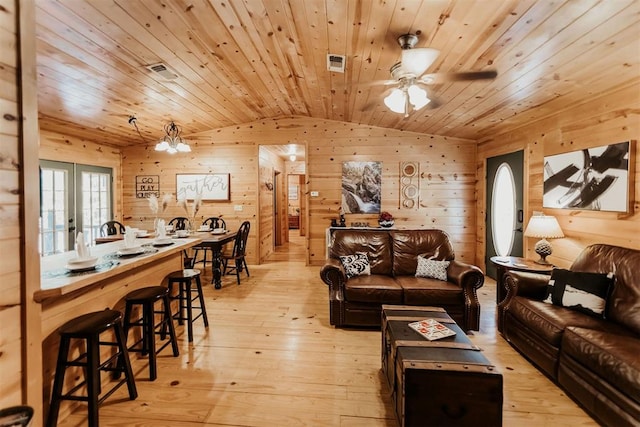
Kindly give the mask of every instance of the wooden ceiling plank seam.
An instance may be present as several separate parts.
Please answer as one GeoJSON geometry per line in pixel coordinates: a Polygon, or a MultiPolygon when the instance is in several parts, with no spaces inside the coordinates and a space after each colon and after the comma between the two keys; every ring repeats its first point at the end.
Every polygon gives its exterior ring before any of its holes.
{"type": "MultiPolygon", "coordinates": [[[[184,88],[186,92],[194,97],[187,102],[202,103],[202,108],[210,114],[214,113],[223,115],[218,111],[212,111],[202,99],[208,97],[208,94],[197,84],[191,82],[194,77],[199,78],[199,76],[193,72],[192,68],[187,64],[162,42],[157,37],[147,37],[150,33],[145,26],[137,21],[120,5],[116,3],[96,2],[92,5],[101,13],[106,14],[110,13],[117,19],[118,27],[124,34],[128,34],[132,38],[131,46],[142,44],[142,40],[144,40],[145,47],[149,49],[154,53],[156,58],[151,62],[157,62],[157,59],[165,63],[178,73],[182,80],[181,84],[184,88]]],[[[148,73],[157,83],[169,88],[174,92],[177,97],[185,98],[184,93],[178,91],[174,81],[169,81],[163,82],[161,77],[155,76],[152,72],[148,71],[143,66],[148,64],[140,64],[140,71],[148,73]]],[[[227,113],[230,119],[232,116],[227,113]]],[[[132,6],[128,2],[127,5],[132,6]]],[[[223,108],[219,106],[216,108],[223,108]]]]}
{"type": "MultiPolygon", "coordinates": [[[[450,41],[455,39],[455,43],[441,49],[447,53],[441,54],[433,67],[433,72],[453,72],[471,70],[473,69],[465,66],[465,61],[461,59],[472,52],[472,48],[483,44],[483,39],[495,39],[496,26],[490,26],[483,32],[467,23],[494,22],[509,15],[513,9],[513,2],[500,2],[499,7],[478,9],[465,8],[466,3],[459,3],[448,12],[449,16],[444,19],[443,28],[449,23],[455,24],[452,34],[456,34],[455,38],[448,35],[450,41]],[[469,36],[465,37],[461,32],[462,28],[469,36]]],[[[451,82],[427,89],[441,104],[438,116],[446,116],[450,114],[458,114],[458,109],[449,104],[449,100],[456,99],[455,95],[460,93],[471,85],[463,86],[463,82],[451,82]],[[453,95],[447,94],[448,90],[453,90],[453,95]]],[[[439,42],[436,36],[433,42],[439,42]]],[[[439,119],[438,126],[443,124],[439,119]]],[[[442,36],[445,32],[439,32],[442,36]]],[[[485,86],[489,83],[485,81],[485,86]]]]}
{"type": "Polygon", "coordinates": [[[238,82],[259,106],[260,117],[269,117],[281,114],[282,106],[275,102],[271,102],[273,94],[265,84],[253,67],[249,59],[241,52],[241,48],[236,44],[228,26],[216,12],[213,2],[207,2],[216,17],[220,21],[220,25],[211,25],[211,17],[193,6],[193,2],[177,0],[173,0],[174,8],[185,11],[184,19],[206,44],[212,50],[216,49],[216,53],[228,74],[239,79],[241,76],[243,80],[238,82]]]}
{"type": "MultiPolygon", "coordinates": [[[[89,60],[93,58],[94,65],[88,62],[82,63],[78,58],[68,56],[65,52],[74,50],[71,48],[63,48],[61,44],[56,46],[50,45],[59,52],[56,58],[60,59],[61,55],[65,56],[64,64],[69,64],[77,62],[76,69],[102,69],[100,60],[94,56],[90,57],[84,56],[85,61],[89,60]],[[83,67],[79,64],[84,64],[90,67],[83,67]]],[[[132,95],[138,92],[138,88],[130,83],[136,83],[135,74],[130,73],[125,75],[121,68],[116,67],[111,69],[111,74],[107,77],[111,80],[115,80],[120,85],[124,87],[128,87],[127,96],[130,101],[132,95]]],[[[74,84],[83,95],[91,91],[87,90],[87,81],[84,79],[74,81],[74,84]]],[[[157,96],[163,92],[157,90],[150,92],[146,92],[146,95],[155,96],[158,102],[166,103],[166,96],[161,97],[157,96]]],[[[52,78],[52,74],[41,74],[40,79],[43,83],[52,78]]],[[[46,59],[40,54],[37,62],[44,63],[46,59]]],[[[190,109],[197,115],[202,107],[190,109]]],[[[203,116],[203,123],[210,121],[211,117],[203,116]]],[[[68,79],[61,79],[59,84],[68,84],[68,79]]],[[[56,42],[52,36],[46,39],[50,42],[56,42]]],[[[128,117],[127,112],[122,113],[123,119],[128,117]]],[[[139,82],[144,81],[149,76],[143,76],[139,82]]],[[[60,40],[57,42],[66,44],[66,40],[60,40]]],[[[100,93],[104,93],[105,84],[101,89],[100,93]]],[[[39,44],[44,43],[45,39],[40,39],[39,44]]],[[[142,103],[145,99],[139,99],[138,104],[142,103]]],[[[49,63],[56,64],[53,60],[49,63]]],[[[168,93],[171,90],[167,88],[168,93]]]]}
{"type": "Polygon", "coordinates": [[[244,8],[238,7],[233,7],[241,22],[252,23],[254,32],[249,32],[258,52],[269,53],[268,59],[263,59],[273,78],[281,82],[282,86],[282,91],[288,95],[289,111],[300,114],[306,113],[303,108],[305,104],[298,87],[293,77],[297,72],[293,62],[288,61],[284,52],[287,46],[293,38],[287,34],[283,34],[283,28],[272,24],[271,18],[263,7],[261,12],[257,12],[253,9],[249,9],[250,6],[256,7],[263,2],[243,3],[244,8]]]}
{"type": "MultiPolygon", "coordinates": [[[[296,83],[304,87],[303,92],[305,91],[309,94],[305,96],[304,100],[308,116],[325,117],[325,108],[322,99],[322,95],[321,88],[316,70],[311,38],[308,34],[313,32],[309,29],[313,28],[312,24],[308,22],[304,6],[294,1],[293,3],[299,7],[290,7],[290,2],[287,0],[280,0],[286,7],[287,18],[290,20],[291,33],[297,36],[295,40],[298,49],[295,54],[299,58],[300,64],[301,76],[295,76],[296,83]]],[[[279,4],[267,2],[267,13],[271,14],[269,6],[273,7],[279,4]]]]}
{"type": "MultiPolygon", "coordinates": [[[[259,117],[255,114],[251,115],[250,112],[256,110],[257,104],[253,103],[248,95],[240,98],[231,90],[236,87],[232,80],[226,77],[227,73],[223,72],[217,67],[211,67],[209,62],[213,61],[215,65],[219,63],[215,57],[209,53],[204,45],[199,46],[200,40],[191,38],[192,32],[179,13],[165,5],[158,6],[156,1],[139,0],[133,4],[144,6],[150,15],[155,17],[174,37],[163,37],[163,43],[178,57],[191,68],[194,74],[200,77],[200,82],[196,82],[202,88],[203,92],[213,98],[205,102],[211,105],[219,104],[221,109],[225,111],[224,115],[239,121],[252,120],[259,117]],[[195,61],[188,60],[195,57],[195,61]],[[219,94],[216,98],[213,94],[219,94]],[[184,30],[184,34],[179,33],[184,30]],[[170,42],[175,39],[175,43],[170,42]]],[[[150,34],[154,34],[153,27],[149,27],[150,34]]],[[[127,6],[133,3],[127,1],[127,6]]]]}
{"type": "MultiPolygon", "coordinates": [[[[578,32],[568,30],[561,32],[554,38],[550,38],[542,46],[549,46],[549,49],[539,49],[525,58],[520,57],[517,61],[523,68],[518,71],[518,81],[513,81],[505,86],[498,89],[494,92],[493,96],[499,93],[510,93],[509,88],[514,85],[522,85],[522,80],[523,76],[530,74],[537,77],[543,67],[543,63],[531,61],[532,56],[537,61],[545,61],[553,57],[558,58],[557,52],[563,48],[573,38],[578,37],[578,32]],[[563,40],[558,38],[560,33],[568,37],[563,40]]],[[[507,71],[502,74],[502,78],[495,82],[493,86],[498,86],[498,83],[502,82],[507,79],[504,77],[514,74],[507,71]]],[[[488,103],[488,97],[482,97],[475,103],[479,106],[488,103]]],[[[472,110],[472,106],[465,104],[466,108],[463,110],[465,115],[469,115],[472,110]]],[[[450,117],[445,117],[443,121],[439,126],[450,124],[450,117]]],[[[462,118],[458,113],[458,118],[466,123],[466,119],[462,118]]],[[[456,98],[456,104],[460,105],[461,99],[456,98]]],[[[581,16],[585,16],[589,12],[588,10],[581,16]]],[[[573,20],[574,23],[579,20],[573,20]]],[[[595,11],[592,7],[591,11],[595,11]]]]}
{"type": "MultiPolygon", "coordinates": [[[[526,2],[518,2],[518,5],[524,7],[521,9],[516,9],[511,12],[514,19],[509,18],[508,24],[504,23],[500,25],[492,24],[498,37],[493,43],[484,49],[483,53],[480,57],[479,61],[491,61],[494,66],[498,69],[499,75],[497,79],[492,83],[491,87],[497,85],[498,81],[503,78],[505,71],[500,65],[504,62],[503,55],[506,46],[516,43],[520,38],[515,35],[533,30],[527,30],[527,28],[536,26],[540,19],[545,19],[561,6],[555,3],[547,2],[537,2],[531,7],[526,2]],[[500,48],[494,51],[494,46],[500,46],[500,48]]],[[[455,99],[462,86],[446,85],[438,86],[437,90],[438,96],[448,100],[439,109],[439,113],[423,123],[425,129],[429,129],[429,132],[437,131],[442,124],[440,119],[445,116],[459,110],[468,97],[462,100],[455,99]],[[451,92],[452,88],[456,92],[451,92]]]]}
{"type": "Polygon", "coordinates": [[[246,31],[246,23],[242,22],[237,10],[233,6],[234,2],[225,3],[227,2],[213,1],[211,3],[214,9],[225,25],[234,41],[238,44],[239,50],[245,57],[249,63],[253,64],[255,73],[262,82],[274,102],[280,110],[278,114],[293,114],[291,106],[282,96],[286,91],[277,71],[273,72],[273,67],[270,67],[261,52],[260,47],[255,44],[260,41],[254,32],[246,31]]]}
{"type": "MultiPolygon", "coordinates": [[[[210,114],[215,114],[231,121],[248,120],[255,118],[247,114],[247,106],[243,103],[237,105],[231,92],[219,79],[215,72],[205,76],[202,68],[192,64],[201,64],[195,53],[196,49],[190,49],[186,44],[185,37],[188,41],[188,35],[181,36],[177,31],[186,29],[186,25],[172,9],[165,7],[155,13],[151,10],[142,1],[119,3],[115,0],[121,7],[126,10],[146,33],[156,39],[174,59],[165,63],[179,74],[179,78],[186,79],[190,84],[188,93],[208,106],[206,110],[210,114]],[[172,22],[171,18],[177,18],[177,22],[172,22]],[[213,95],[220,93],[217,98],[213,95]],[[218,81],[217,87],[214,81],[218,81]]],[[[158,52],[158,57],[161,58],[162,52],[158,52]]],[[[142,37],[136,37],[137,41],[142,37]]]]}
{"type": "MultiPolygon", "coordinates": [[[[524,77],[532,73],[536,73],[541,68],[554,70],[554,74],[549,74],[549,83],[544,87],[560,86],[562,90],[568,88],[568,82],[558,80],[554,82],[555,76],[589,74],[589,70],[600,67],[606,69],[606,62],[610,62],[610,58],[603,52],[613,45],[622,52],[630,44],[631,53],[635,46],[637,50],[637,44],[640,37],[640,30],[636,31],[637,35],[633,35],[633,29],[638,28],[637,13],[630,14],[619,12],[609,18],[609,25],[600,25],[596,27],[590,27],[581,35],[565,39],[551,44],[557,48],[556,52],[568,51],[563,55],[551,55],[551,50],[545,62],[537,64],[533,67],[529,67],[530,71],[524,74],[518,73],[521,77],[511,85],[523,85],[524,77]],[[601,61],[590,61],[586,67],[578,58],[578,52],[584,52],[588,46],[593,56],[601,58],[601,61]],[[547,64],[558,58],[563,58],[563,64],[547,64]],[[618,34],[623,36],[627,34],[626,42],[617,38],[618,34]],[[585,47],[580,46],[576,49],[576,44],[581,44],[585,47]]],[[[519,90],[525,90],[538,83],[541,79],[536,74],[519,90]]],[[[469,109],[465,112],[465,116],[479,118],[477,111],[469,109]]],[[[534,95],[542,95],[541,91],[536,88],[532,91],[534,95]]],[[[592,9],[592,14],[601,14],[600,10],[592,9]]],[[[597,81],[602,79],[601,73],[593,83],[597,85],[597,81]]],[[[567,31],[567,34],[578,34],[578,31],[567,31]]],[[[583,18],[590,21],[590,17],[586,13],[583,18]]],[[[537,102],[529,97],[526,98],[530,102],[537,102]]],[[[516,93],[510,96],[516,97],[516,93]]]]}
{"type": "Polygon", "coordinates": [[[369,21],[372,9],[370,2],[350,1],[353,17],[348,20],[345,54],[346,65],[345,69],[343,93],[344,93],[344,116],[342,120],[347,122],[352,120],[356,100],[358,96],[357,84],[358,79],[354,77],[360,74],[362,63],[362,59],[356,53],[362,51],[367,42],[366,31],[367,25],[369,21]]]}
{"type": "MultiPolygon", "coordinates": [[[[349,24],[353,18],[352,10],[353,1],[327,0],[326,5],[328,40],[329,41],[327,54],[332,53],[336,53],[347,56],[348,50],[347,44],[349,39],[349,24]]],[[[345,121],[347,112],[345,110],[346,102],[335,102],[339,99],[343,100],[347,97],[338,98],[335,94],[340,93],[344,94],[347,86],[347,78],[350,74],[352,70],[346,68],[344,73],[324,71],[330,75],[331,92],[333,100],[332,102],[331,119],[345,121]]]]}
{"type": "MultiPolygon", "coordinates": [[[[599,64],[594,62],[591,67],[581,67],[577,66],[584,75],[592,78],[589,80],[584,80],[584,86],[590,88],[593,92],[593,97],[598,96],[606,91],[598,85],[603,85],[602,81],[606,79],[613,81],[620,79],[621,82],[627,82],[631,78],[639,76],[640,65],[637,61],[634,68],[621,64],[617,67],[611,67],[608,74],[595,75],[593,69],[600,70],[602,66],[610,63],[610,59],[604,55],[599,64]],[[630,73],[628,78],[622,73],[630,73]]],[[[528,121],[537,120],[558,112],[579,101],[578,97],[572,97],[570,92],[561,97],[557,96],[553,97],[548,96],[540,101],[535,97],[535,91],[538,87],[530,89],[534,94],[530,98],[530,103],[536,107],[536,116],[532,116],[527,110],[520,112],[523,120],[528,121]]],[[[627,45],[627,51],[630,55],[638,49],[633,42],[627,45]]],[[[567,87],[561,82],[554,81],[550,84],[562,88],[567,87]]],[[[607,92],[609,87],[607,84],[606,88],[607,92]]],[[[552,90],[552,88],[546,89],[544,90],[552,90]]],[[[619,45],[616,49],[620,49],[619,45]]]]}
{"type": "Polygon", "coordinates": [[[310,28],[314,28],[317,31],[309,33],[309,51],[314,67],[314,72],[317,78],[317,83],[320,91],[320,95],[319,99],[322,104],[323,113],[322,118],[328,119],[331,115],[331,86],[329,77],[326,73],[318,71],[326,69],[326,55],[328,53],[328,27],[324,0],[308,0],[300,3],[306,17],[306,21],[310,23],[310,28]]]}
{"type": "MultiPolygon", "coordinates": [[[[141,70],[139,74],[143,75],[145,77],[143,79],[138,81],[143,85],[147,85],[146,80],[150,80],[160,84],[160,85],[164,87],[168,87],[172,91],[170,84],[169,86],[160,82],[156,76],[151,75],[151,73],[146,71],[146,68],[143,73],[141,70]]],[[[120,70],[126,69],[128,64],[122,62],[119,66],[111,68],[111,76],[124,73],[120,70]]],[[[130,73],[119,80],[123,81],[127,81],[135,77],[136,73],[130,73]]],[[[121,52],[123,49],[116,45],[113,51],[117,52],[121,52]]],[[[101,58],[107,55],[100,55],[100,57],[94,55],[97,61],[103,61],[101,58]]],[[[211,117],[205,118],[203,117],[205,124],[207,120],[211,121],[211,117]]],[[[202,105],[201,107],[194,109],[194,111],[200,110],[204,107],[202,105]]],[[[219,123],[223,123],[227,122],[227,120],[219,120],[219,123]]],[[[97,67],[96,68],[94,64],[94,68],[101,69],[107,67],[97,67]]],[[[73,49],[66,49],[67,51],[71,51],[73,49]]],[[[166,98],[162,101],[166,103],[166,98]]],[[[115,58],[112,54],[111,58],[115,58]]],[[[81,11],[81,8],[76,9],[81,11]]],[[[98,32],[94,30],[94,33],[98,32]]]]}
{"type": "MultiPolygon", "coordinates": [[[[351,121],[362,122],[367,122],[363,116],[367,115],[373,108],[374,103],[382,103],[382,97],[374,92],[383,92],[386,88],[382,86],[375,86],[371,85],[366,88],[366,93],[361,97],[361,93],[365,91],[365,87],[360,82],[372,82],[378,73],[378,66],[380,55],[378,55],[379,50],[373,48],[377,46],[383,46],[391,19],[392,13],[384,11],[393,9],[397,3],[393,0],[371,8],[366,29],[366,35],[362,39],[364,43],[361,55],[360,65],[358,72],[357,77],[352,85],[352,97],[356,99],[352,110],[352,116],[351,121]],[[355,105],[360,98],[359,107],[355,105]]],[[[387,70],[386,78],[390,77],[387,70]]]]}
{"type": "MultiPolygon", "coordinates": [[[[303,95],[303,100],[307,116],[317,116],[324,117],[324,110],[321,97],[314,61],[305,60],[304,58],[313,58],[310,45],[306,40],[311,27],[304,12],[304,8],[296,1],[280,0],[280,3],[268,2],[264,6],[275,27],[287,28],[293,41],[287,55],[290,62],[298,66],[293,78],[296,84],[303,95]],[[278,14],[278,4],[283,12],[278,14]],[[280,19],[281,14],[285,19],[280,19]],[[277,10],[272,10],[273,6],[277,10]]],[[[275,35],[283,38],[281,34],[275,35]]]]}
{"type": "MultiPolygon", "coordinates": [[[[375,65],[375,73],[374,78],[389,79],[390,77],[389,71],[392,65],[399,61],[401,53],[400,47],[397,41],[398,36],[406,33],[411,30],[409,26],[413,20],[413,10],[410,6],[417,4],[415,0],[398,0],[395,4],[389,20],[384,20],[387,24],[380,40],[380,48],[375,52],[380,54],[372,58],[372,61],[375,65]]],[[[382,110],[383,113],[389,112],[388,108],[383,104],[383,98],[381,97],[377,108],[371,109],[371,115],[363,111],[364,122],[380,124],[385,122],[372,121],[373,114],[378,110],[382,110]]],[[[392,122],[399,123],[394,116],[399,114],[391,112],[391,114],[382,114],[382,117],[387,117],[392,118],[392,122]]]]}

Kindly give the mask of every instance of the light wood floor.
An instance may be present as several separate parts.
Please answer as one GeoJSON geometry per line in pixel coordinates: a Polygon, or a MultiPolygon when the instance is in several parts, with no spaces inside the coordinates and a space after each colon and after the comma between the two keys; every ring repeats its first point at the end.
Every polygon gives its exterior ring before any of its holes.
{"type": "MultiPolygon", "coordinates": [[[[319,267],[306,267],[303,262],[304,242],[294,231],[290,243],[279,249],[266,264],[250,267],[251,278],[243,276],[241,285],[237,287],[234,276],[225,276],[221,291],[206,285],[205,293],[210,327],[206,331],[200,322],[196,325],[194,342],[189,346],[183,327],[178,328],[181,355],[175,359],[168,348],[159,358],[159,373],[156,382],[149,382],[145,359],[133,360],[139,395],[136,401],[126,400],[126,390],[119,390],[100,407],[100,426],[177,426],[286,426],[397,427],[388,393],[380,372],[380,331],[337,329],[329,325],[327,288],[319,278],[319,267]]],[[[495,330],[495,283],[488,279],[479,293],[482,305],[481,330],[470,338],[483,348],[488,359],[498,366],[504,376],[504,426],[597,426],[577,405],[510,347],[495,330]]],[[[85,408],[81,407],[72,414],[60,420],[59,426],[86,426],[85,408]]],[[[208,284],[209,273],[204,277],[208,284]]]]}

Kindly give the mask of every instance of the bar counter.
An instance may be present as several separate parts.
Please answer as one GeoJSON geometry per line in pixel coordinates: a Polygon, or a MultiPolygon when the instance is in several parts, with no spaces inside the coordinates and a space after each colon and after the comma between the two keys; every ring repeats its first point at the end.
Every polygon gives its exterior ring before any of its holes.
{"type": "MultiPolygon", "coordinates": [[[[182,251],[202,242],[198,236],[194,238],[174,238],[171,245],[162,247],[154,247],[150,245],[152,239],[137,239],[136,243],[150,250],[137,256],[117,256],[117,251],[124,247],[124,241],[107,243],[91,247],[91,255],[99,257],[98,264],[111,261],[114,265],[108,268],[77,274],[67,274],[65,267],[70,259],[77,255],[73,251],[42,258],[41,263],[41,290],[34,293],[34,300],[41,304],[42,369],[43,379],[43,400],[45,412],[48,408],[59,343],[57,329],[67,321],[80,315],[109,308],[124,311],[124,298],[127,293],[143,287],[162,285],[167,275],[176,270],[182,269],[182,251]]],[[[61,416],[68,411],[63,404],[61,416]]]]}

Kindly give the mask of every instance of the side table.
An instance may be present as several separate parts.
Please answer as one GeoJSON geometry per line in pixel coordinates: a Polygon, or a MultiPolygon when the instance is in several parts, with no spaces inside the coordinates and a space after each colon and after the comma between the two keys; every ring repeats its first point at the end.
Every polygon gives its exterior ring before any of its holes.
{"type": "Polygon", "coordinates": [[[553,265],[544,265],[535,263],[534,261],[519,257],[506,256],[506,257],[495,256],[490,258],[490,260],[496,267],[497,272],[496,289],[496,303],[499,304],[506,296],[506,288],[504,285],[504,274],[509,271],[520,271],[544,274],[550,275],[554,267],[553,265]]]}

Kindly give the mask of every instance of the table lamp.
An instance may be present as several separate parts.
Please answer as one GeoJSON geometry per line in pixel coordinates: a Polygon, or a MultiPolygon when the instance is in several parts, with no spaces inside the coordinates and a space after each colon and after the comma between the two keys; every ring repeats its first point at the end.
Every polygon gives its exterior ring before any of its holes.
{"type": "Polygon", "coordinates": [[[542,214],[538,215],[534,214],[530,219],[525,231],[524,236],[527,237],[542,238],[535,245],[535,251],[541,258],[535,262],[542,265],[551,265],[546,259],[546,257],[552,254],[552,245],[545,239],[550,238],[562,238],[564,235],[555,217],[553,216],[547,216],[542,214]]]}

